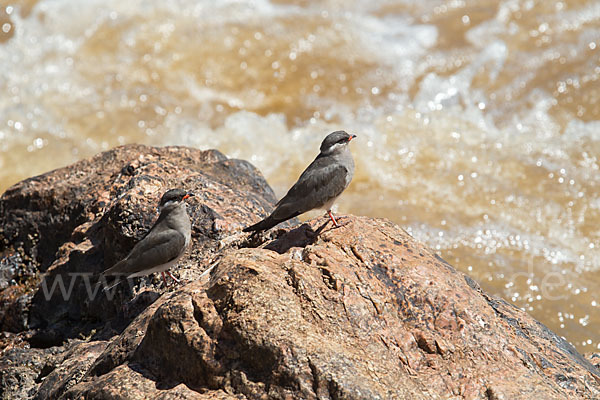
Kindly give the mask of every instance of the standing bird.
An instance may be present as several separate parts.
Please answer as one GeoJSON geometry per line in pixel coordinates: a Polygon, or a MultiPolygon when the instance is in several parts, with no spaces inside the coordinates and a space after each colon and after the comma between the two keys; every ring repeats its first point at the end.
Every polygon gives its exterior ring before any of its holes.
{"type": "Polygon", "coordinates": [[[283,198],[277,203],[274,211],[265,219],[251,226],[246,227],[243,231],[248,232],[263,231],[308,211],[319,208],[325,209],[334,225],[338,226],[337,222],[332,213],[331,209],[335,201],[351,182],[354,171],[354,162],[348,146],[349,142],[357,135],[351,135],[343,131],[336,131],[326,136],[320,147],[320,153],[310,165],[306,168],[297,181],[283,198]]]}
{"type": "Polygon", "coordinates": [[[191,240],[191,224],[184,200],[194,195],[182,189],[171,189],[162,196],[159,206],[160,214],[158,219],[143,239],[137,243],[126,257],[102,273],[103,276],[115,276],[119,279],[105,290],[116,285],[123,279],[148,275],[155,272],[161,272],[163,280],[166,286],[165,270],[174,281],[179,282],[168,270],[184,253],[191,240]]]}

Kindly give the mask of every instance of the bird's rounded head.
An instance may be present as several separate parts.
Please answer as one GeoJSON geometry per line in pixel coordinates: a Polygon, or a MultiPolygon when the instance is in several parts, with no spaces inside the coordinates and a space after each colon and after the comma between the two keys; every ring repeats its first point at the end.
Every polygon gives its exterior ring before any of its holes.
{"type": "Polygon", "coordinates": [[[159,207],[164,207],[168,203],[177,203],[182,201],[194,195],[193,193],[185,191],[184,189],[177,188],[175,189],[171,189],[164,193],[160,200],[159,207]]]}
{"type": "Polygon", "coordinates": [[[330,154],[334,152],[342,149],[346,147],[349,142],[357,136],[340,130],[333,132],[326,136],[321,145],[320,150],[322,154],[330,154]]]}

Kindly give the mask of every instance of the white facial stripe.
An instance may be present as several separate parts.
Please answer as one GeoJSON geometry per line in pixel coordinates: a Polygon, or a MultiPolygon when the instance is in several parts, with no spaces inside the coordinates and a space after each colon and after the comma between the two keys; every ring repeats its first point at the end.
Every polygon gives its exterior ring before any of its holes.
{"type": "Polygon", "coordinates": [[[326,153],[328,154],[335,151],[335,150],[340,148],[346,145],[348,143],[346,142],[342,143],[336,143],[327,149],[326,153]]]}
{"type": "Polygon", "coordinates": [[[163,208],[169,206],[173,205],[178,203],[178,201],[174,200],[170,200],[168,201],[162,205],[163,208]]]}

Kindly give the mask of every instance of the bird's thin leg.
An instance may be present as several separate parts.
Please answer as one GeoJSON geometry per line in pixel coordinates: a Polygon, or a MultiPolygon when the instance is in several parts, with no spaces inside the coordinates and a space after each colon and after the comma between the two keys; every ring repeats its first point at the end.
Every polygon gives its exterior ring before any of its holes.
{"type": "Polygon", "coordinates": [[[170,271],[167,270],[166,272],[176,283],[181,284],[181,281],[174,277],[170,272],[170,271]]]}
{"type": "Polygon", "coordinates": [[[336,227],[338,227],[339,226],[331,211],[332,210],[328,210],[327,212],[330,218],[333,222],[336,227]]]}
{"type": "Polygon", "coordinates": [[[164,272],[161,272],[162,278],[166,288],[167,286],[168,288],[168,282],[167,284],[166,278],[164,272]]]}

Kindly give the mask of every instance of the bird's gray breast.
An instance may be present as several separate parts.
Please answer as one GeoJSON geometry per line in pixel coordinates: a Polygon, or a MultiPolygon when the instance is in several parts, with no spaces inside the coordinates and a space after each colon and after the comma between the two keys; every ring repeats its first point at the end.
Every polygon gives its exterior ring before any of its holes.
{"type": "Polygon", "coordinates": [[[354,161],[352,155],[346,147],[344,150],[336,154],[332,155],[330,160],[327,164],[331,167],[334,167],[337,176],[335,178],[331,177],[332,184],[342,186],[337,188],[338,196],[341,192],[341,191],[345,190],[350,183],[353,177],[355,168],[354,161]]]}
{"type": "Polygon", "coordinates": [[[313,198],[311,202],[313,207],[319,207],[330,202],[339,196],[344,191],[351,181],[354,173],[354,162],[349,151],[344,151],[322,159],[320,164],[307,178],[311,181],[309,185],[313,189],[306,194],[313,198]]]}
{"type": "Polygon", "coordinates": [[[345,187],[347,187],[350,183],[352,179],[354,174],[355,166],[353,158],[350,152],[351,151],[344,151],[340,156],[340,161],[339,159],[340,164],[344,166],[347,171],[345,179],[345,187]]]}
{"type": "Polygon", "coordinates": [[[184,236],[185,240],[185,244],[184,248],[188,246],[191,240],[191,222],[185,204],[183,204],[173,210],[169,216],[168,220],[169,228],[174,229],[179,232],[184,236]]]}

